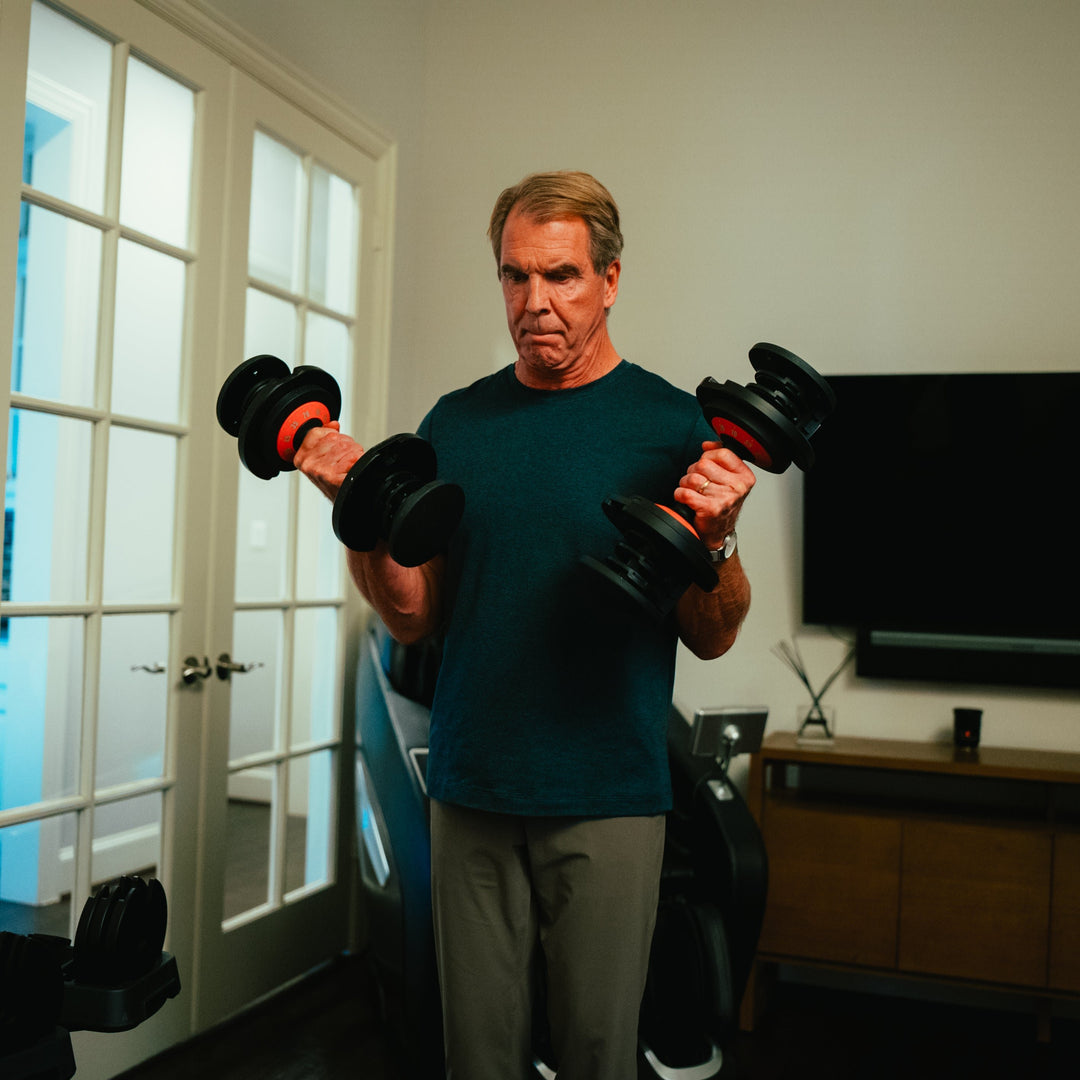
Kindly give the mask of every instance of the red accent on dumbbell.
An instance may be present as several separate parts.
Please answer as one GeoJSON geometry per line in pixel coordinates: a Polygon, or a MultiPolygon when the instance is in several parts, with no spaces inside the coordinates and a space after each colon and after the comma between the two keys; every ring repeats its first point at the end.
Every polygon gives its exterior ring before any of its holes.
{"type": "Polygon", "coordinates": [[[299,447],[295,444],[296,436],[300,428],[309,429],[316,426],[326,426],[331,420],[330,412],[322,402],[309,402],[300,406],[291,413],[282,424],[277,435],[276,449],[281,460],[290,463],[299,447]]]}
{"type": "Polygon", "coordinates": [[[695,528],[681,515],[674,510],[662,504],[656,503],[656,506],[667,513],[674,519],[684,526],[696,537],[701,539],[695,528]]]}
{"type": "Polygon", "coordinates": [[[752,456],[752,462],[767,470],[772,463],[772,457],[762,444],[750,434],[730,420],[717,416],[711,422],[716,433],[722,439],[726,437],[732,439],[748,450],[752,456]]]}

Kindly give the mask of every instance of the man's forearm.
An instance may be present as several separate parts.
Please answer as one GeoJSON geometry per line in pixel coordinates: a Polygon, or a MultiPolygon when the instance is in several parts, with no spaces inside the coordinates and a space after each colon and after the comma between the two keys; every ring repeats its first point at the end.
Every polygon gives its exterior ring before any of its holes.
{"type": "Polygon", "coordinates": [[[676,611],[680,639],[701,659],[713,659],[723,654],[733,645],[750,605],[750,585],[736,552],[718,568],[718,584],[712,591],[706,592],[695,585],[690,586],[680,599],[676,611]]]}
{"type": "Polygon", "coordinates": [[[444,561],[441,555],[418,567],[403,567],[389,556],[384,543],[380,542],[373,552],[347,551],[347,565],[357,588],[377,612],[394,638],[405,644],[411,644],[431,634],[439,627],[442,617],[441,597],[444,561]]]}

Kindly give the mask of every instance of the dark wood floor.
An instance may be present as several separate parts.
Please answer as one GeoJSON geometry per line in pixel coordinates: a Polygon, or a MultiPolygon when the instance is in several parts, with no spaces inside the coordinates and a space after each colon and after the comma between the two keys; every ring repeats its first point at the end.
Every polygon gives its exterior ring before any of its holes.
{"type": "Polygon", "coordinates": [[[363,958],[344,958],[230,1022],[123,1074],[123,1080],[189,1080],[193,1077],[215,1080],[405,1080],[396,1048],[390,1044],[379,1015],[377,990],[363,958]]]}
{"type": "MultiPolygon", "coordinates": [[[[1080,1075],[1080,1020],[1055,1018],[1050,1043],[1037,1042],[1034,1014],[928,1003],[904,998],[780,982],[772,991],[768,1012],[754,1033],[739,1035],[728,1054],[722,1080],[993,1080],[1076,1080],[1080,1075]]],[[[388,1039],[379,1016],[375,986],[362,957],[340,961],[223,1028],[123,1075],[122,1080],[187,1080],[196,1075],[212,1080],[406,1080],[399,1051],[388,1039]]]]}

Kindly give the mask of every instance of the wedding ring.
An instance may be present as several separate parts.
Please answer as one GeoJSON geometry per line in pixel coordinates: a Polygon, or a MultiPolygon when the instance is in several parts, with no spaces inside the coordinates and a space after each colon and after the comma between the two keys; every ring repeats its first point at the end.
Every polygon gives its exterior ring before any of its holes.
{"type": "Polygon", "coordinates": [[[706,479],[705,481],[699,489],[699,494],[704,494],[706,489],[710,484],[712,480],[706,479]]]}

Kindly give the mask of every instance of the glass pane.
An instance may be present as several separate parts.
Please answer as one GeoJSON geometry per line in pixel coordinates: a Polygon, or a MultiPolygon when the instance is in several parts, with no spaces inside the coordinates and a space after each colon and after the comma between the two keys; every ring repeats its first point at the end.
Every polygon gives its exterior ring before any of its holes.
{"type": "MultiPolygon", "coordinates": [[[[74,840],[76,829],[75,814],[69,814],[20,824],[0,829],[0,930],[21,934],[40,933],[66,938],[73,936],[71,899],[75,886],[74,840]]],[[[77,906],[81,914],[82,901],[77,906]]]]}
{"type": "Polygon", "coordinates": [[[163,602],[171,599],[173,591],[173,555],[177,445],[175,437],[116,427],[110,430],[105,530],[105,557],[103,595],[105,603],[163,602]]]}
{"type": "Polygon", "coordinates": [[[288,767],[289,807],[286,840],[285,894],[307,886],[330,880],[333,812],[333,751],[326,750],[291,760],[288,767]]]}
{"type": "Polygon", "coordinates": [[[319,166],[314,166],[311,175],[312,193],[309,266],[308,296],[322,305],[350,315],[355,308],[356,254],[358,247],[358,235],[355,191],[349,183],[319,166]]]}
{"type": "Polygon", "coordinates": [[[117,284],[112,385],[112,412],[170,423],[180,420],[180,388],[185,286],[185,265],[180,261],[137,244],[121,240],[118,251],[117,284]]]}
{"type": "Polygon", "coordinates": [[[94,377],[97,342],[101,253],[101,235],[97,230],[43,209],[23,204],[20,224],[18,290],[13,348],[12,390],[36,397],[78,405],[94,404],[94,377]]]}
{"type": "Polygon", "coordinates": [[[120,218],[123,224],[181,247],[187,245],[194,127],[195,97],[192,91],[134,56],[128,62],[121,175],[120,218]]]}
{"type": "Polygon", "coordinates": [[[82,718],[84,620],[80,617],[5,617],[0,628],[0,809],[8,809],[75,794],[77,780],[82,718]]]}
{"type": "MultiPolygon", "coordinates": [[[[279,599],[285,595],[290,486],[282,481],[268,483],[256,478],[241,467],[238,512],[236,579],[236,596],[238,600],[264,600],[279,599]]],[[[246,300],[244,357],[268,353],[278,356],[290,367],[295,366],[297,317],[294,305],[249,287],[246,300]]]]}
{"type": "Polygon", "coordinates": [[[291,368],[296,366],[297,327],[297,315],[294,305],[256,289],[248,288],[246,303],[244,357],[264,354],[271,354],[279,357],[291,368]]]}
{"type": "Polygon", "coordinates": [[[43,4],[35,3],[32,8],[27,77],[23,180],[41,191],[100,213],[103,209],[112,53],[110,43],[43,4]]]}
{"type": "Polygon", "coordinates": [[[308,313],[305,330],[305,364],[314,365],[333,375],[341,390],[342,400],[341,426],[344,431],[350,431],[348,403],[350,399],[349,380],[349,368],[350,346],[348,328],[342,323],[318,314],[308,313]]]}
{"type": "Polygon", "coordinates": [[[302,608],[295,611],[291,728],[291,744],[295,747],[314,741],[328,740],[336,734],[335,702],[337,659],[337,611],[333,608],[302,608]]]}
{"type": "Polygon", "coordinates": [[[165,614],[105,615],[102,620],[102,632],[95,788],[100,789],[128,782],[161,777],[164,765],[168,679],[165,669],[169,651],[169,616],[165,614]]]}
{"type": "Polygon", "coordinates": [[[301,157],[280,142],[261,132],[254,135],[249,242],[249,275],[297,293],[301,287],[301,259],[305,215],[304,204],[304,172],[301,157]]]}
{"type": "Polygon", "coordinates": [[[227,810],[227,843],[224,881],[225,891],[223,912],[225,921],[267,903],[270,896],[270,872],[273,831],[273,801],[276,787],[273,770],[261,768],[240,771],[229,778],[229,794],[227,810]]]}
{"type": "Polygon", "coordinates": [[[129,873],[145,877],[156,877],[161,858],[162,795],[160,791],[100,805],[95,808],[91,880],[96,885],[129,873]]]}
{"type": "MultiPolygon", "coordinates": [[[[343,550],[332,530],[332,504],[311,484],[305,482],[300,485],[297,543],[297,596],[303,598],[322,599],[340,596],[343,580],[343,550]]],[[[320,367],[333,376],[342,391],[342,406],[340,420],[343,430],[349,432],[349,381],[348,377],[349,335],[347,327],[336,320],[309,312],[305,324],[305,363],[320,367]]]]}
{"type": "Polygon", "coordinates": [[[8,468],[5,505],[3,599],[18,602],[81,602],[86,600],[90,473],[92,428],[89,423],[26,410],[13,409],[10,414],[8,468]]]}
{"type": "Polygon", "coordinates": [[[259,665],[250,671],[234,674],[231,679],[230,760],[236,760],[252,754],[268,751],[277,748],[280,717],[281,660],[283,619],[281,611],[239,611],[234,614],[233,655],[234,662],[259,665]]]}
{"type": "Polygon", "coordinates": [[[236,598],[240,601],[264,601],[281,599],[285,596],[290,484],[280,477],[270,482],[260,480],[241,466],[239,482],[237,519],[236,598]]]}
{"type": "Polygon", "coordinates": [[[299,486],[299,512],[297,518],[297,576],[296,592],[298,599],[335,599],[341,595],[344,578],[344,549],[334,534],[332,524],[332,503],[312,484],[305,479],[299,486]]]}

